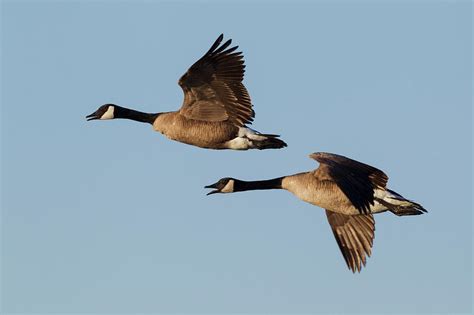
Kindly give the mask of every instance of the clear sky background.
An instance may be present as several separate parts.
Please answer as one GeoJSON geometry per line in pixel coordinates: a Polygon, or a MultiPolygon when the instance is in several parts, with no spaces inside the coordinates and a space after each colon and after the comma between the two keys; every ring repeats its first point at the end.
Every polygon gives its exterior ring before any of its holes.
{"type": "Polygon", "coordinates": [[[472,57],[471,3],[467,1],[279,1],[218,1],[2,1],[1,187],[1,311],[5,313],[226,313],[233,312],[270,313],[365,313],[472,312],[472,57]],[[287,149],[243,152],[206,150],[170,141],[144,124],[123,120],[86,122],[85,117],[102,104],[110,102],[148,112],[177,110],[181,105],[183,94],[176,81],[210,46],[221,32],[233,40],[245,54],[247,70],[244,82],[256,108],[255,130],[280,134],[289,145],[287,149]],[[307,154],[318,151],[334,152],[374,165],[388,173],[390,188],[424,205],[430,213],[414,217],[397,217],[387,212],[376,216],[376,237],[372,256],[360,275],[348,271],[321,208],[306,204],[283,190],[207,196],[203,187],[226,175],[248,180],[269,178],[314,169],[318,165],[307,154]]]}

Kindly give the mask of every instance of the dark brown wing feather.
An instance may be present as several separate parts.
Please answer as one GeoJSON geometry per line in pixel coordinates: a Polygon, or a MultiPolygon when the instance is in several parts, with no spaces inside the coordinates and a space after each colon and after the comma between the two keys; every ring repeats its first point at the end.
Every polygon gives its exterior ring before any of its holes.
{"type": "Polygon", "coordinates": [[[348,266],[353,272],[357,271],[360,272],[361,268],[366,265],[366,256],[370,257],[373,243],[375,228],[375,222],[372,215],[346,215],[326,210],[327,217],[332,230],[342,254],[348,266]]]}
{"type": "Polygon", "coordinates": [[[343,156],[329,153],[320,153],[312,153],[310,157],[318,161],[320,164],[319,168],[314,171],[314,175],[321,180],[333,180],[348,198],[354,206],[362,214],[370,214],[370,205],[374,205],[374,189],[379,188],[385,188],[388,178],[387,174],[376,168],[348,158],[343,156]]]}
{"type": "Polygon", "coordinates": [[[184,99],[183,104],[180,110],[181,114],[190,119],[213,122],[229,120],[228,121],[239,127],[252,122],[255,115],[248,92],[242,83],[245,67],[242,52],[234,52],[239,46],[228,48],[231,43],[230,39],[219,47],[223,37],[222,33],[206,54],[190,67],[186,73],[180,78],[179,83],[184,92],[184,99]]]}

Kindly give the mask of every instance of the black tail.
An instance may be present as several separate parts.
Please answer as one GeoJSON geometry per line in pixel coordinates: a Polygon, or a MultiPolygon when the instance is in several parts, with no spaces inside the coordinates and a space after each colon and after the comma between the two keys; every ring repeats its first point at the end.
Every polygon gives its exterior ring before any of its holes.
{"type": "Polygon", "coordinates": [[[427,212],[427,210],[421,205],[417,203],[410,200],[406,199],[397,193],[391,190],[387,189],[389,195],[383,199],[377,199],[377,201],[386,207],[390,211],[398,216],[419,215],[427,212]]]}
{"type": "Polygon", "coordinates": [[[267,138],[263,140],[252,140],[254,147],[260,150],[269,149],[278,149],[282,148],[287,147],[287,144],[283,141],[277,138],[278,137],[280,136],[276,135],[266,134],[261,134],[261,136],[265,136],[267,138]]]}

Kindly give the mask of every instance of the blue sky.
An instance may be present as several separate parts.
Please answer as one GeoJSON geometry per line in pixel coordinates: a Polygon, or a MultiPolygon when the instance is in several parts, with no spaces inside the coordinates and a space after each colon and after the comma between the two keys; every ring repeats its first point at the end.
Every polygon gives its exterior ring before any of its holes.
{"type": "Polygon", "coordinates": [[[291,1],[222,2],[212,1],[2,1],[1,154],[1,312],[6,313],[330,313],[338,312],[357,313],[469,313],[472,309],[472,9],[469,1],[291,1]],[[283,150],[235,152],[205,150],[170,141],[147,126],[131,121],[86,122],[85,117],[102,104],[110,102],[148,112],[176,110],[181,106],[182,92],[176,81],[210,46],[220,33],[233,40],[245,54],[247,70],[244,82],[255,106],[256,118],[252,127],[263,132],[280,134],[289,146],[283,150]],[[318,166],[307,155],[318,150],[342,154],[383,169],[390,176],[389,187],[427,207],[429,214],[415,217],[397,217],[389,213],[376,215],[376,237],[372,256],[360,275],[348,271],[321,209],[302,202],[286,192],[272,191],[206,196],[203,187],[226,175],[248,180],[269,178],[313,169],[318,166]]]}

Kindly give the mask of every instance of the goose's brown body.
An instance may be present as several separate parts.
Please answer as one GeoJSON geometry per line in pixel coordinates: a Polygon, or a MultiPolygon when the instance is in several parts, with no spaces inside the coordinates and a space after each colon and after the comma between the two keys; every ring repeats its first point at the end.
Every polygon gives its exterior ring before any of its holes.
{"type": "Polygon", "coordinates": [[[284,177],[282,181],[282,188],[294,194],[298,198],[304,201],[327,210],[347,215],[355,215],[360,214],[360,211],[354,206],[350,200],[344,193],[339,186],[332,181],[326,180],[320,180],[315,177],[313,172],[307,172],[284,177]]]}
{"type": "Polygon", "coordinates": [[[204,148],[219,149],[226,149],[226,142],[237,137],[238,135],[239,128],[234,125],[227,122],[212,122],[191,120],[185,117],[178,112],[161,113],[155,120],[153,124],[153,129],[161,133],[170,139],[184,143],[204,148]]]}

